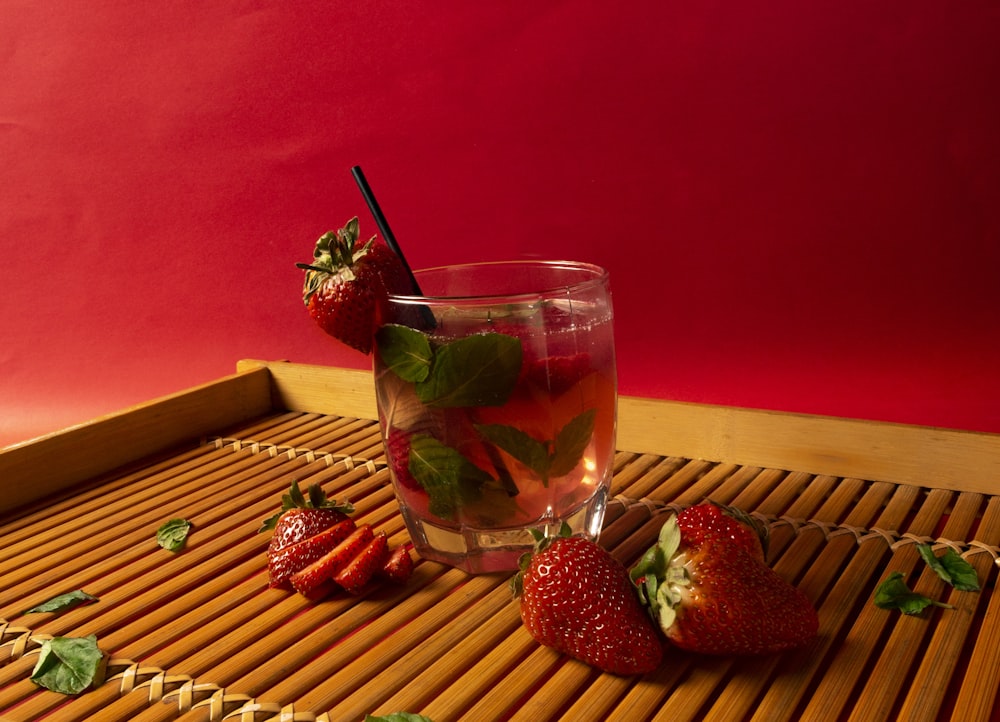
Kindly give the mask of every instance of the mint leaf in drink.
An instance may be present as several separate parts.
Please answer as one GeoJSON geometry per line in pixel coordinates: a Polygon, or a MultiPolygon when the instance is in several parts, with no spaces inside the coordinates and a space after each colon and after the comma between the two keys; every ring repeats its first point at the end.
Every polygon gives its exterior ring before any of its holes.
{"type": "Polygon", "coordinates": [[[547,480],[550,463],[548,444],[538,440],[521,430],[513,426],[500,424],[484,424],[476,426],[476,430],[490,443],[507,453],[515,459],[525,465],[540,477],[547,480]]]}
{"type": "Polygon", "coordinates": [[[184,546],[189,532],[193,525],[191,521],[184,519],[176,518],[170,520],[162,525],[157,531],[156,536],[157,542],[160,546],[169,551],[176,552],[180,551],[184,546]]]}
{"type": "Polygon", "coordinates": [[[42,643],[39,658],[30,677],[31,681],[54,692],[71,695],[83,692],[97,680],[103,658],[103,654],[97,645],[97,641],[94,635],[81,638],[63,637],[54,637],[42,643]]]}
{"type": "Polygon", "coordinates": [[[504,451],[533,471],[547,487],[550,477],[563,476],[571,472],[580,461],[593,433],[596,410],[589,409],[576,416],[561,429],[554,440],[538,440],[516,427],[499,424],[484,424],[476,426],[477,431],[490,443],[504,451]]]}
{"type": "Polygon", "coordinates": [[[980,586],[977,574],[974,568],[953,549],[949,547],[942,555],[936,556],[930,544],[918,544],[917,549],[923,559],[942,580],[961,591],[980,591],[980,586]]]}
{"type": "Polygon", "coordinates": [[[424,381],[430,373],[433,352],[427,335],[410,327],[394,324],[387,324],[379,328],[376,334],[376,346],[381,359],[387,368],[405,381],[414,382],[424,381]]]}
{"type": "Polygon", "coordinates": [[[952,608],[951,605],[933,600],[916,592],[911,591],[903,579],[902,572],[893,572],[879,585],[875,592],[874,603],[879,607],[885,609],[895,609],[907,615],[917,615],[929,606],[937,606],[945,608],[952,608]]]}
{"type": "Polygon", "coordinates": [[[416,393],[421,402],[431,407],[444,408],[486,406],[502,406],[509,398],[520,372],[522,360],[521,342],[514,337],[498,333],[486,333],[469,336],[437,347],[434,351],[433,360],[428,377],[415,385],[416,393]]]}
{"type": "Polygon", "coordinates": [[[482,485],[492,482],[494,478],[471,462],[458,451],[427,435],[416,435],[411,441],[408,470],[429,495],[431,513],[443,519],[454,519],[459,505],[479,500],[482,485]]]}
{"type": "Polygon", "coordinates": [[[560,430],[555,440],[549,472],[551,476],[559,477],[567,474],[575,468],[580,461],[587,446],[590,442],[594,430],[596,409],[589,409],[576,416],[560,430]]]}
{"type": "Polygon", "coordinates": [[[98,601],[98,598],[87,593],[81,590],[65,593],[52,598],[21,613],[24,614],[65,611],[81,604],[98,601]]]}

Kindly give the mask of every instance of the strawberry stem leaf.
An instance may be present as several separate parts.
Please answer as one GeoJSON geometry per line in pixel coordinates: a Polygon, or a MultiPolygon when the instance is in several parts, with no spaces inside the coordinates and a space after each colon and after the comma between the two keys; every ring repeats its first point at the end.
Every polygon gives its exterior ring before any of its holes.
{"type": "Polygon", "coordinates": [[[296,480],[292,480],[288,494],[282,495],[282,505],[279,511],[263,521],[258,533],[274,529],[280,517],[286,512],[294,508],[304,509],[311,508],[315,509],[326,508],[336,509],[346,514],[354,513],[354,506],[349,502],[338,502],[334,499],[329,499],[318,484],[313,484],[308,487],[308,500],[303,494],[296,480]]]}
{"type": "Polygon", "coordinates": [[[676,616],[675,606],[680,602],[680,588],[688,585],[690,581],[684,567],[674,562],[681,544],[681,532],[676,515],[671,514],[661,527],[658,534],[657,542],[649,548],[628,574],[642,604],[647,607],[650,615],[664,630],[670,627],[676,616]]]}

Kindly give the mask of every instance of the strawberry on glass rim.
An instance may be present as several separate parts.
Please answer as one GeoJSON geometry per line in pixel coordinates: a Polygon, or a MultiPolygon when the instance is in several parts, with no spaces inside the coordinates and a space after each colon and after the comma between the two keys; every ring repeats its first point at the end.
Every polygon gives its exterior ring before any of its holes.
{"type": "Polygon", "coordinates": [[[409,294],[413,287],[408,271],[399,256],[375,236],[362,244],[359,240],[359,221],[356,216],[338,230],[325,233],[316,241],[313,262],[295,264],[306,271],[303,288],[303,300],[312,318],[329,335],[366,355],[372,352],[373,339],[377,326],[386,320],[388,294],[409,294]]]}

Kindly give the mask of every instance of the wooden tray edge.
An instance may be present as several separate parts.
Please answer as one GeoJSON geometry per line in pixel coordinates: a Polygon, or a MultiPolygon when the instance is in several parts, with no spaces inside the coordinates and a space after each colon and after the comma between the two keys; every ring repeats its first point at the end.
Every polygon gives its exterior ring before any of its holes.
{"type": "MultiPolygon", "coordinates": [[[[986,493],[1000,493],[1000,434],[944,429],[903,424],[623,396],[619,398],[617,444],[620,450],[875,480],[986,493]]],[[[243,359],[238,369],[268,367],[275,385],[277,404],[286,409],[373,419],[378,418],[370,371],[243,359]]]]}
{"type": "Polygon", "coordinates": [[[0,451],[0,514],[128,463],[241,421],[265,414],[273,409],[271,377],[266,368],[251,368],[215,381],[118,411],[75,426],[8,447],[0,451]]]}

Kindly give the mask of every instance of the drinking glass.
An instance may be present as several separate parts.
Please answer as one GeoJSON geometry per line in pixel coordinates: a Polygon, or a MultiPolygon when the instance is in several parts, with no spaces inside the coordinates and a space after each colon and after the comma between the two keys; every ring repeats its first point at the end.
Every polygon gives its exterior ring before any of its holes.
{"type": "Polygon", "coordinates": [[[611,481],[615,444],[617,395],[611,300],[606,270],[581,262],[519,260],[438,267],[414,273],[421,295],[391,295],[376,337],[373,367],[380,427],[396,496],[418,555],[474,573],[515,570],[520,556],[534,546],[533,532],[554,536],[565,522],[575,534],[595,539],[601,528],[611,481]]]}

